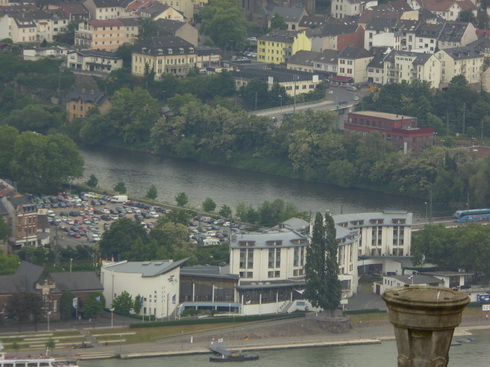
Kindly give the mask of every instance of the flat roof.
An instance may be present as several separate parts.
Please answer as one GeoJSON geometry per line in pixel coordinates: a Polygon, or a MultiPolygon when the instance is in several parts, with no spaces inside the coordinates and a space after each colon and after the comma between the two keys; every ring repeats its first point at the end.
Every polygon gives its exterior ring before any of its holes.
{"type": "Polygon", "coordinates": [[[403,120],[407,120],[416,119],[416,117],[408,116],[403,115],[399,114],[388,113],[375,111],[355,111],[357,112],[348,113],[354,115],[360,115],[372,117],[382,118],[390,120],[398,120],[402,121],[403,120]]]}

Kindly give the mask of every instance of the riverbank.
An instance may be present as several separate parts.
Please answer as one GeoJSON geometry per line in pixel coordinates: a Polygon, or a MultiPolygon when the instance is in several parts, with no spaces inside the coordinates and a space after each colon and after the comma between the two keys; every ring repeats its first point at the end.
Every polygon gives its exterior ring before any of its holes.
{"type": "MultiPolygon", "coordinates": [[[[315,317],[312,315],[306,319],[294,320],[278,323],[265,323],[257,325],[232,327],[225,330],[207,332],[195,335],[188,335],[161,340],[150,343],[115,345],[98,345],[93,348],[82,350],[55,350],[53,356],[60,358],[77,358],[82,360],[105,359],[111,358],[128,359],[206,354],[210,353],[208,346],[211,342],[223,339],[227,344],[228,348],[246,351],[256,351],[333,346],[344,346],[377,344],[394,339],[393,325],[386,321],[359,323],[354,323],[348,333],[334,334],[326,331],[315,325],[315,317]]],[[[464,319],[461,326],[455,329],[454,336],[458,338],[469,337],[474,331],[490,329],[490,322],[484,320],[479,317],[470,317],[464,319]]]]}

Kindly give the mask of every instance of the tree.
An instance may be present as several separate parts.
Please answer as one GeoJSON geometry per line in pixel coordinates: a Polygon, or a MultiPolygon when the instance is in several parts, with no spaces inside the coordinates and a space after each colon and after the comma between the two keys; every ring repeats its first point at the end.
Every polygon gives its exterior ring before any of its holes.
{"type": "Polygon", "coordinates": [[[153,37],[158,37],[160,32],[160,30],[156,22],[151,18],[141,18],[139,22],[139,26],[138,39],[139,42],[147,40],[153,37]]]}
{"type": "Polygon", "coordinates": [[[115,310],[115,312],[121,315],[129,315],[130,311],[133,307],[134,303],[132,298],[130,294],[126,291],[123,291],[120,295],[116,296],[113,300],[112,306],[115,310]]]}
{"type": "Polygon", "coordinates": [[[458,17],[458,21],[465,22],[474,23],[472,24],[476,25],[476,19],[473,13],[473,10],[469,9],[468,9],[460,11],[458,17]]]}
{"type": "Polygon", "coordinates": [[[51,338],[45,344],[47,351],[47,353],[49,353],[53,351],[55,349],[56,345],[55,341],[51,338]]]}
{"type": "Polygon", "coordinates": [[[134,302],[133,309],[136,315],[139,315],[141,310],[144,299],[144,297],[137,295],[134,300],[134,302]]]}
{"type": "Polygon", "coordinates": [[[235,0],[211,0],[208,5],[204,6],[200,13],[203,21],[201,27],[202,32],[211,38],[215,45],[223,49],[230,48],[238,50],[243,49],[246,43],[247,29],[244,11],[239,2],[235,0]]]}
{"type": "MultiPolygon", "coordinates": [[[[4,254],[0,249],[0,275],[13,275],[19,266],[20,260],[19,256],[18,256],[14,254],[4,254]]],[[[1,233],[4,222],[0,217],[0,233],[1,233]]],[[[1,234],[0,235],[0,240],[2,239],[1,234]]],[[[7,226],[7,232],[5,233],[8,233],[8,228],[7,226]]]]}
{"type": "Polygon", "coordinates": [[[305,275],[306,289],[304,294],[306,299],[310,301],[314,307],[319,307],[330,312],[336,309],[340,303],[341,295],[341,285],[338,276],[337,250],[338,246],[336,239],[335,225],[332,217],[327,213],[325,217],[325,222],[321,213],[317,213],[315,219],[311,243],[307,251],[305,269],[305,275]]]}
{"type": "Polygon", "coordinates": [[[271,21],[271,29],[273,30],[277,30],[277,29],[281,30],[285,30],[287,29],[287,25],[282,16],[281,16],[277,11],[272,18],[271,21]]]}
{"type": "Polygon", "coordinates": [[[120,194],[122,194],[126,193],[127,190],[124,182],[120,181],[113,187],[114,191],[120,194]]]}
{"type": "Polygon", "coordinates": [[[209,197],[205,199],[202,205],[204,211],[207,212],[213,212],[216,208],[216,203],[209,197]]]}
{"type": "Polygon", "coordinates": [[[124,42],[121,46],[120,45],[116,51],[116,55],[121,58],[122,58],[123,62],[123,67],[126,68],[131,69],[132,56],[132,52],[134,47],[134,45],[128,42],[124,42]]]}
{"type": "Polygon", "coordinates": [[[225,218],[231,218],[232,214],[232,210],[228,205],[224,204],[221,208],[219,212],[220,216],[221,216],[225,218]]]}
{"type": "Polygon", "coordinates": [[[82,177],[84,163],[74,142],[66,136],[61,134],[56,134],[45,136],[31,132],[22,132],[15,141],[13,159],[11,163],[11,172],[17,181],[19,186],[19,190],[34,193],[39,193],[52,192],[61,189],[62,185],[76,178],[82,177]]]}
{"type": "Polygon", "coordinates": [[[246,85],[241,87],[240,91],[241,95],[245,102],[248,106],[255,109],[260,107],[268,103],[269,94],[268,89],[267,83],[265,81],[255,78],[246,85]]]}
{"type": "Polygon", "coordinates": [[[75,297],[73,293],[69,291],[64,291],[60,300],[60,311],[62,320],[69,320],[74,316],[73,300],[75,297]]]}
{"type": "Polygon", "coordinates": [[[138,260],[151,260],[155,253],[148,253],[146,249],[151,249],[151,243],[148,234],[142,225],[128,218],[122,218],[112,224],[109,230],[105,232],[100,243],[99,241],[100,255],[103,257],[109,258],[113,257],[117,260],[127,259],[128,260],[137,260],[131,257],[137,252],[133,250],[133,246],[142,245],[145,249],[139,249],[140,255],[144,253],[147,254],[147,258],[138,258],[138,260]]]}
{"type": "Polygon", "coordinates": [[[9,226],[8,225],[5,221],[3,216],[1,217],[0,218],[0,241],[6,240],[10,232],[9,226]]]}
{"type": "Polygon", "coordinates": [[[177,195],[175,198],[176,202],[179,207],[184,207],[188,202],[188,196],[183,192],[182,192],[178,194],[177,195]]]}
{"type": "Polygon", "coordinates": [[[105,299],[102,293],[91,293],[85,302],[83,308],[83,314],[84,318],[91,318],[95,317],[99,315],[104,311],[105,305],[105,299]]]}
{"type": "Polygon", "coordinates": [[[158,195],[157,190],[155,185],[151,185],[147,192],[146,197],[151,200],[155,200],[156,199],[158,195]]]}
{"type": "Polygon", "coordinates": [[[90,187],[90,188],[94,188],[97,187],[98,183],[98,180],[94,174],[92,174],[89,179],[88,181],[87,179],[86,185],[90,187]]]}

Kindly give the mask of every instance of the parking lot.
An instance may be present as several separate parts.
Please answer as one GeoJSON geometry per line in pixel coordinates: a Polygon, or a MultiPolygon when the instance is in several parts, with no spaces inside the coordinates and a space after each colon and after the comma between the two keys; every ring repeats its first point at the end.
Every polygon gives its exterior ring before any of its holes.
{"type": "MultiPolygon", "coordinates": [[[[65,245],[74,246],[78,244],[88,244],[100,241],[104,232],[110,229],[111,224],[121,218],[129,218],[142,224],[149,234],[158,224],[158,219],[172,211],[172,209],[129,200],[123,203],[113,203],[110,196],[102,196],[92,193],[83,194],[79,195],[60,194],[56,196],[44,197],[33,197],[40,209],[44,209],[49,218],[49,222],[54,228],[53,233],[57,234],[57,241],[65,245]]],[[[234,232],[243,232],[244,227],[221,218],[216,218],[209,216],[196,216],[188,221],[189,239],[193,243],[205,246],[217,245],[227,242],[230,234],[234,232]]]]}

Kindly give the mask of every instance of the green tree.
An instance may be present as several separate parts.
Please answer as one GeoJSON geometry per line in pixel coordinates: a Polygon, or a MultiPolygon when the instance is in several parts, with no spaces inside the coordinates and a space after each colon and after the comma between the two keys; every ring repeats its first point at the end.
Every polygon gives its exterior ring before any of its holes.
{"type": "Polygon", "coordinates": [[[120,45],[116,51],[116,55],[121,58],[122,58],[123,62],[123,67],[126,68],[131,69],[132,56],[132,52],[134,47],[134,45],[128,42],[124,42],[121,46],[120,45]]]}
{"type": "Polygon", "coordinates": [[[51,338],[46,342],[45,346],[48,351],[48,353],[50,353],[55,349],[56,345],[55,341],[51,338]]]}
{"type": "Polygon", "coordinates": [[[88,319],[96,317],[103,313],[105,306],[105,299],[102,293],[93,293],[88,296],[83,306],[83,314],[84,318],[88,319]]]}
{"type": "Polygon", "coordinates": [[[56,134],[45,136],[30,132],[24,132],[19,135],[15,142],[14,149],[13,159],[11,163],[11,170],[13,177],[18,181],[19,190],[36,193],[43,192],[53,192],[61,188],[63,184],[69,182],[74,179],[82,177],[83,171],[83,159],[80,155],[74,142],[63,134],[56,134]]]}
{"type": "MultiPolygon", "coordinates": [[[[6,240],[10,232],[10,230],[8,224],[5,222],[4,217],[0,217],[0,241],[5,240],[6,240]]],[[[2,268],[1,266],[0,269],[2,268]]]]}
{"type": "Polygon", "coordinates": [[[458,21],[465,22],[474,23],[472,24],[476,25],[476,19],[473,13],[473,11],[472,9],[469,9],[460,11],[458,17],[458,21]]]}
{"type": "Polygon", "coordinates": [[[267,83],[262,80],[254,78],[246,85],[241,87],[240,93],[245,102],[250,108],[257,109],[268,103],[268,99],[269,95],[267,83]]]}
{"type": "Polygon", "coordinates": [[[73,293],[69,291],[64,291],[60,300],[60,311],[62,320],[68,320],[72,318],[74,314],[73,304],[73,300],[75,297],[73,293]]]}
{"type": "Polygon", "coordinates": [[[157,189],[155,185],[151,185],[146,194],[146,197],[151,200],[155,200],[158,196],[158,194],[157,189]]]}
{"type": "Polygon", "coordinates": [[[305,275],[306,289],[304,294],[305,298],[309,300],[314,307],[319,307],[327,311],[331,312],[337,308],[340,302],[341,296],[341,285],[338,276],[337,250],[338,246],[336,239],[336,234],[334,221],[330,215],[326,214],[325,221],[321,213],[317,213],[315,219],[312,235],[311,243],[307,251],[305,269],[305,275]]]}
{"type": "Polygon", "coordinates": [[[171,222],[176,224],[179,223],[185,225],[187,225],[188,222],[193,215],[191,211],[182,209],[174,209],[169,212],[164,216],[163,216],[158,219],[158,223],[162,224],[167,222],[171,222]]]}
{"type": "Polygon", "coordinates": [[[243,9],[237,0],[212,0],[201,10],[202,24],[201,29],[203,33],[211,38],[215,45],[223,49],[230,48],[237,50],[243,49],[246,43],[247,27],[243,9]]]}
{"type": "Polygon", "coordinates": [[[272,18],[271,21],[271,27],[269,27],[273,30],[285,30],[287,29],[287,25],[282,16],[277,12],[276,12],[272,18]]]}
{"type": "Polygon", "coordinates": [[[231,218],[232,214],[232,210],[228,205],[224,204],[223,204],[219,212],[220,216],[224,217],[225,218],[231,218]]]}
{"type": "Polygon", "coordinates": [[[4,177],[13,177],[11,163],[14,157],[14,149],[16,141],[19,136],[19,132],[16,128],[9,126],[0,126],[0,171],[4,177]]]}
{"type": "MultiPolygon", "coordinates": [[[[0,275],[13,275],[19,266],[20,260],[19,256],[15,254],[4,254],[0,250],[0,275]]],[[[4,228],[4,221],[0,217],[0,233],[1,233],[4,228]]],[[[7,231],[3,233],[9,233],[8,227],[6,227],[7,231]]],[[[0,234],[0,240],[0,242],[2,238],[0,234]]]]}
{"type": "Polygon", "coordinates": [[[139,315],[141,310],[144,298],[143,296],[137,295],[134,300],[134,302],[133,309],[136,315],[139,315]]]}
{"type": "Polygon", "coordinates": [[[149,39],[153,37],[158,37],[160,34],[160,30],[156,22],[151,18],[141,18],[139,22],[139,26],[138,41],[144,41],[149,39]]]}
{"type": "Polygon", "coordinates": [[[216,204],[210,197],[206,198],[202,204],[203,210],[206,212],[213,212],[216,208],[216,204]]]}
{"type": "Polygon", "coordinates": [[[114,186],[113,190],[118,193],[121,194],[123,194],[127,192],[127,190],[124,182],[120,181],[114,186]]]}
{"type": "Polygon", "coordinates": [[[3,121],[7,125],[13,126],[22,131],[34,131],[42,134],[46,134],[50,131],[59,128],[65,119],[65,113],[57,106],[45,106],[38,104],[29,104],[21,109],[12,111],[3,121]]]}
{"type": "MultiPolygon", "coordinates": [[[[135,252],[132,247],[139,243],[145,247],[151,247],[150,240],[146,231],[142,225],[128,218],[122,218],[117,221],[113,222],[109,230],[105,232],[99,244],[100,251],[100,255],[105,258],[110,258],[114,257],[117,260],[125,259],[129,260],[133,260],[132,256],[135,252]]],[[[147,258],[138,260],[151,260],[154,255],[152,254],[147,258]]]]}
{"type": "Polygon", "coordinates": [[[133,308],[134,302],[131,295],[126,291],[123,291],[120,295],[116,296],[113,300],[112,306],[115,310],[115,312],[121,315],[128,315],[130,314],[130,310],[133,308]]]}
{"type": "Polygon", "coordinates": [[[90,187],[90,188],[94,188],[97,187],[98,183],[98,180],[94,174],[92,174],[89,179],[88,181],[87,179],[86,185],[90,187]]]}
{"type": "Polygon", "coordinates": [[[188,202],[188,196],[183,192],[180,193],[179,192],[175,198],[176,202],[179,207],[184,207],[188,202]]]}

